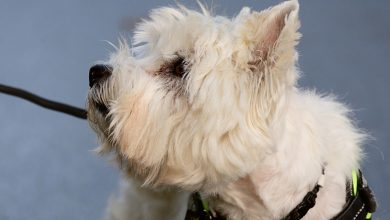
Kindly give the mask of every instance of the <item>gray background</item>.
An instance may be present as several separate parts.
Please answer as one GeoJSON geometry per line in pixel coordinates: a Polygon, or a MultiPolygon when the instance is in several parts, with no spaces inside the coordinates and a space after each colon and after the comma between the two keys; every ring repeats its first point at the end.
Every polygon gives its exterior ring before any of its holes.
{"type": "MultiPolygon", "coordinates": [[[[22,100],[0,94],[0,220],[101,219],[110,193],[115,190],[119,175],[117,169],[99,156],[91,152],[97,144],[95,136],[85,121],[43,109],[22,100]]],[[[301,13],[303,39],[299,47],[301,68],[304,74],[301,85],[323,92],[333,92],[354,109],[360,126],[371,133],[375,139],[366,145],[366,158],[363,165],[363,169],[380,202],[380,208],[375,219],[389,219],[389,189],[390,173],[389,169],[390,123],[390,71],[390,0],[365,1],[361,0],[301,0],[301,13]]],[[[174,5],[174,1],[96,0],[74,0],[60,1],[46,0],[26,1],[0,0],[0,82],[24,88],[49,98],[83,107],[88,86],[87,73],[90,66],[96,61],[106,59],[112,48],[102,40],[116,42],[120,34],[129,37],[132,23],[155,7],[169,4],[174,5]]],[[[214,0],[213,7],[219,14],[233,16],[244,6],[260,9],[280,1],[232,0],[228,1],[214,0]]],[[[194,1],[181,1],[193,7],[194,1]]]]}

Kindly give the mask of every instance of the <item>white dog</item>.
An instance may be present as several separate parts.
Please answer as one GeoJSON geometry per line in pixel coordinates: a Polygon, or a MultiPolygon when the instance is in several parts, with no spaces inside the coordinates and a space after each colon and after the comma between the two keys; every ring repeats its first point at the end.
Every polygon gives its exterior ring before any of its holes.
{"type": "Polygon", "coordinates": [[[131,48],[123,41],[106,65],[96,65],[90,69],[90,90],[87,104],[89,121],[101,140],[100,152],[113,152],[126,176],[123,190],[118,198],[112,201],[108,213],[109,219],[184,219],[190,192],[199,191],[210,204],[211,213],[217,212],[229,219],[283,219],[302,201],[306,194],[319,185],[315,206],[309,210],[303,219],[330,219],[341,212],[346,203],[346,186],[351,178],[351,171],[358,168],[362,155],[361,144],[365,137],[354,125],[349,116],[349,108],[328,96],[323,96],[298,88],[299,71],[296,66],[298,56],[295,47],[300,39],[297,1],[292,0],[260,12],[244,8],[235,18],[213,16],[202,6],[201,13],[181,6],[177,8],[160,8],[152,11],[149,19],[140,23],[136,29],[131,48]]]}

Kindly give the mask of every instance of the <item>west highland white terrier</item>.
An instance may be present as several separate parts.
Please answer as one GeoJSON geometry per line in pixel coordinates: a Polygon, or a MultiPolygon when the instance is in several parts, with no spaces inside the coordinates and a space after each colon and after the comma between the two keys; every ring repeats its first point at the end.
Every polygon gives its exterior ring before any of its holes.
{"type": "Polygon", "coordinates": [[[90,125],[97,133],[101,143],[100,152],[114,154],[125,175],[122,191],[109,203],[108,218],[117,220],[134,219],[184,219],[190,192],[200,192],[203,200],[208,202],[211,211],[232,220],[251,219],[284,219],[303,201],[308,193],[316,189],[316,204],[302,218],[315,220],[330,219],[345,209],[348,183],[351,178],[351,171],[359,168],[359,162],[362,156],[362,141],[366,138],[349,117],[350,110],[332,97],[320,95],[296,86],[300,74],[297,65],[298,54],[295,48],[300,38],[298,12],[299,6],[297,1],[293,0],[259,12],[245,8],[234,18],[214,16],[202,5],[199,11],[190,10],[182,6],[161,8],[152,11],[149,19],[138,24],[130,47],[123,39],[108,63],[93,66],[90,71],[90,88],[87,105],[90,125]]]}

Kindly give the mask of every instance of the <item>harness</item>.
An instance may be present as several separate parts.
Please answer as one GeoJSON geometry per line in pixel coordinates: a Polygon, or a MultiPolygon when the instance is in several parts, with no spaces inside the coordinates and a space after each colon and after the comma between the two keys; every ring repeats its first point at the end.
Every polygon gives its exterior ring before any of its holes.
{"type": "Polygon", "coordinates": [[[218,213],[212,213],[210,209],[209,208],[208,203],[207,201],[202,199],[200,194],[198,192],[194,192],[196,193],[191,194],[187,212],[185,218],[185,220],[226,220],[226,219],[222,214],[218,213]]]}
{"type": "MultiPolygon", "coordinates": [[[[373,194],[360,170],[353,170],[351,180],[347,181],[346,188],[346,202],[342,211],[330,220],[372,220],[372,214],[376,211],[377,204],[373,194]]],[[[226,220],[226,217],[217,212],[215,213],[210,211],[207,203],[201,198],[200,194],[196,192],[191,195],[190,201],[185,220],[226,220]]],[[[300,203],[284,218],[281,220],[298,220],[304,217],[311,208],[315,206],[317,194],[323,185],[324,179],[324,170],[323,174],[312,191],[308,192],[300,203]]]]}
{"type": "Polygon", "coordinates": [[[366,180],[362,174],[360,170],[352,172],[352,180],[348,183],[346,188],[347,192],[346,204],[343,210],[335,217],[331,220],[362,220],[366,219],[368,220],[372,219],[372,213],[376,212],[377,204],[374,195],[372,191],[369,187],[366,180]]]}

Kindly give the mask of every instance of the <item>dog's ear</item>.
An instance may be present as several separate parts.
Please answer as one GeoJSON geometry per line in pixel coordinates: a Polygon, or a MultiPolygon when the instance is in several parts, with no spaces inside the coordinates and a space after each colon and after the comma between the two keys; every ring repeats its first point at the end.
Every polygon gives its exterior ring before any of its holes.
{"type": "Polygon", "coordinates": [[[243,9],[233,22],[235,26],[234,32],[237,40],[237,49],[233,58],[236,66],[249,74],[240,74],[244,77],[251,76],[249,85],[252,99],[250,103],[252,103],[251,109],[254,109],[251,121],[259,121],[259,124],[272,120],[272,117],[275,113],[277,104],[284,92],[294,88],[299,75],[295,65],[298,56],[295,48],[301,35],[298,31],[300,24],[298,16],[299,5],[297,0],[290,0],[260,12],[251,12],[248,7],[243,9]]]}
{"type": "Polygon", "coordinates": [[[241,54],[249,65],[251,69],[261,70],[270,67],[287,67],[294,63],[296,56],[295,46],[296,46],[300,37],[300,33],[298,31],[300,24],[298,17],[299,4],[297,0],[290,0],[260,12],[252,12],[247,8],[243,9],[236,19],[238,26],[238,38],[240,45],[246,47],[246,53],[241,54]]]}

